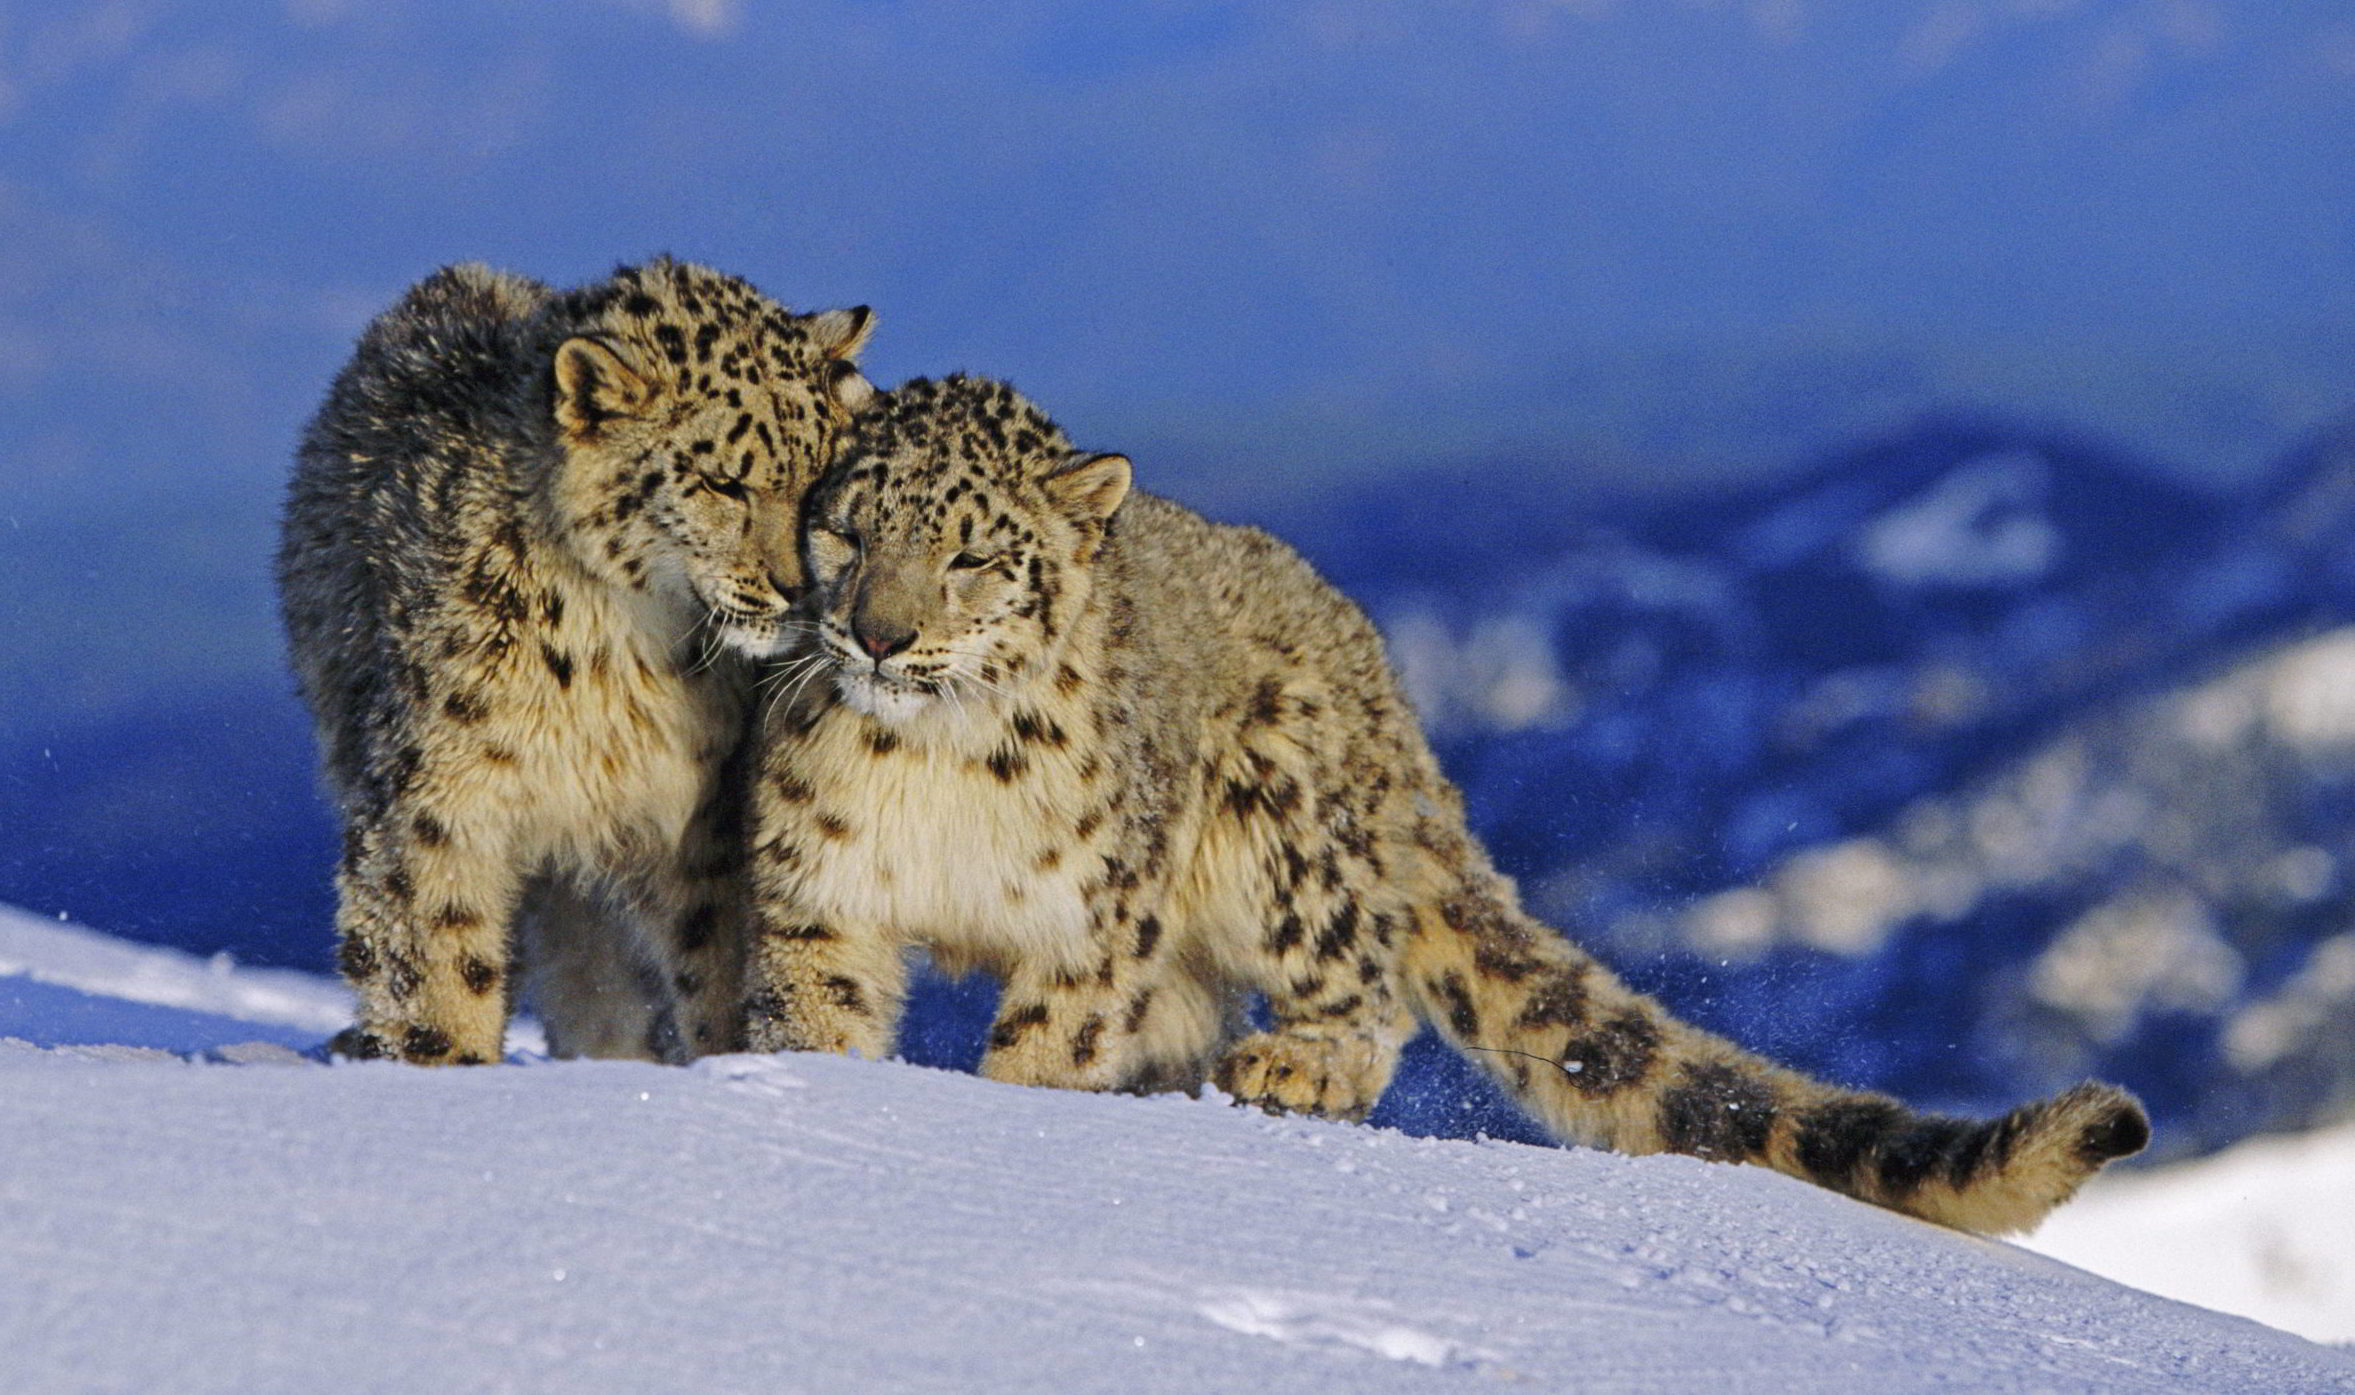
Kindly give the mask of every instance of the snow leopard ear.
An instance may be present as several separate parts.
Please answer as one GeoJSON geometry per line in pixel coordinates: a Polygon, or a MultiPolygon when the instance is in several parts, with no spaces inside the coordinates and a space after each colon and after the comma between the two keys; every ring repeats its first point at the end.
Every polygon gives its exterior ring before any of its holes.
{"type": "Polygon", "coordinates": [[[1131,460],[1119,454],[1074,452],[1042,482],[1049,496],[1078,520],[1100,522],[1109,519],[1127,495],[1133,478],[1131,460]]]}
{"type": "Polygon", "coordinates": [[[554,367],[554,415],[564,437],[577,444],[591,444],[600,439],[608,421],[639,416],[655,396],[653,385],[630,365],[610,341],[585,336],[568,339],[557,349],[554,367]]]}
{"type": "Polygon", "coordinates": [[[835,360],[828,370],[827,390],[835,402],[848,411],[855,412],[866,406],[876,395],[876,387],[848,360],[835,360]]]}
{"type": "Polygon", "coordinates": [[[812,316],[809,327],[812,342],[823,356],[835,359],[851,359],[863,349],[874,328],[875,318],[870,307],[862,306],[826,311],[812,316]]]}

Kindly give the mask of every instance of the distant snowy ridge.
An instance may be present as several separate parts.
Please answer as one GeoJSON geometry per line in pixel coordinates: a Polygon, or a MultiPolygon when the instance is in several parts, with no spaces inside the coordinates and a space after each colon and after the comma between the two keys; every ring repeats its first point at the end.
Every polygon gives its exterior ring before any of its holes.
{"type": "MultiPolygon", "coordinates": [[[[2149,1297],[2008,1245],[1944,1231],[1752,1168],[1508,1144],[1436,1141],[1171,1097],[1148,1099],[1019,1088],[945,1072],[826,1056],[712,1058],[688,1069],[590,1062],[430,1072],[386,1063],[265,1066],[114,1051],[79,1032],[107,1020],[59,995],[96,999],[108,974],[219,1008],[287,1000],[226,991],[249,974],[9,916],[0,941],[18,975],[0,982],[0,1393],[556,1390],[571,1392],[1198,1391],[1373,1392],[1478,1386],[1583,1391],[2009,1392],[2326,1395],[2355,1393],[2355,1358],[2249,1322],[2149,1297]],[[35,974],[55,991],[11,996],[35,974]]],[[[235,1020],[177,1008],[199,1053],[235,1020]]]]}
{"type": "MultiPolygon", "coordinates": [[[[2316,433],[2262,489],[2222,498],[2163,483],[2105,448],[2046,429],[1983,417],[1936,421],[1834,454],[1800,477],[1747,495],[1696,499],[1532,554],[1414,508],[1365,506],[1342,523],[1353,553],[1380,560],[1359,576],[1482,836],[1539,913],[1684,1013],[1786,1063],[1960,1113],[1990,1113],[2092,1076],[2134,1088],[2153,1112],[2156,1156],[2184,1158],[2260,1133],[2316,1126],[2355,1112],[2355,860],[2355,450],[2355,421],[2316,433]],[[1434,534],[1478,543],[1418,573],[1395,564],[1434,534]]],[[[1575,516],[1575,498],[1532,494],[1511,519],[1575,516]]]]}
{"type": "Polygon", "coordinates": [[[0,978],[18,974],[36,981],[118,999],[330,1034],[352,1021],[352,999],[342,985],[309,973],[235,966],[226,955],[203,959],[173,950],[137,944],[66,923],[43,919],[0,905],[0,978]]]}

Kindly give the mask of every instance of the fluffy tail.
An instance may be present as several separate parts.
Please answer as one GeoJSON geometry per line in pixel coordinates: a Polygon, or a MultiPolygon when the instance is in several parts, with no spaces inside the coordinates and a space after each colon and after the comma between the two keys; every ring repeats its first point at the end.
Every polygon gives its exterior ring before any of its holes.
{"type": "Polygon", "coordinates": [[[2106,1163],[2139,1151],[2149,1139],[2148,1117],[2130,1093],[2093,1081],[1986,1122],[1921,1114],[1886,1096],[1838,1088],[1771,1064],[1723,1039],[1683,1023],[1517,907],[1509,882],[1484,868],[1420,917],[1409,950],[1410,981],[1423,1014],[1561,1138],[1631,1153],[1671,1151],[1724,1161],[1757,1163],[1848,1195],[1960,1229],[1997,1235],[2029,1230],[2106,1163]]]}

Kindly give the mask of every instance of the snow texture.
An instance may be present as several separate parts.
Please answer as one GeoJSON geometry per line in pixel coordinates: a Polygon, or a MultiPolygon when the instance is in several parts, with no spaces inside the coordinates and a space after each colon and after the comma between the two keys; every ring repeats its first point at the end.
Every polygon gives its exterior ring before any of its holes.
{"type": "Polygon", "coordinates": [[[2031,1248],[2112,1278],[2173,1298],[2255,1318],[2318,1340],[2355,1346],[2355,1170],[2355,1124],[2308,1135],[2255,1139],[2218,1156],[2148,1174],[2104,1177],[2024,1243],[2031,1248]]]}
{"type": "Polygon", "coordinates": [[[1443,1141],[1237,1110],[1219,1101],[1084,1095],[1004,1086],[949,1072],[831,1057],[717,1057],[685,1070],[626,1063],[546,1063],[432,1072],[384,1063],[319,1066],[282,1043],[317,1034],[336,989],[135,948],[23,917],[0,916],[0,1273],[0,1391],[776,1391],[1576,1389],[1594,1395],[1641,1391],[2355,1392],[2355,1358],[2246,1321],[2148,1296],[2025,1251],[1868,1208],[1759,1170],[1500,1143],[1443,1141]]]}

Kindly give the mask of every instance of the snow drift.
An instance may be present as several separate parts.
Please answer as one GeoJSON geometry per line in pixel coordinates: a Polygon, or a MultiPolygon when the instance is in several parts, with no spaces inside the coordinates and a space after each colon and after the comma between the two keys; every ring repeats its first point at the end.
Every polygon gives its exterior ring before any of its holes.
{"type": "Polygon", "coordinates": [[[0,922],[0,1352],[0,1391],[612,1390],[1393,1390],[1467,1381],[1578,1390],[2355,1392],[2355,1359],[2249,1322],[2154,1298],[2020,1250],[1877,1211],[1757,1169],[1490,1142],[1442,1141],[1232,1109],[1219,1102],[1026,1090],[913,1066],[826,1057],[717,1057],[689,1069],[590,1062],[433,1072],[377,1063],[320,1067],[293,1047],[317,1040],[341,1002],[333,984],[192,960],[10,915],[0,922]]]}

